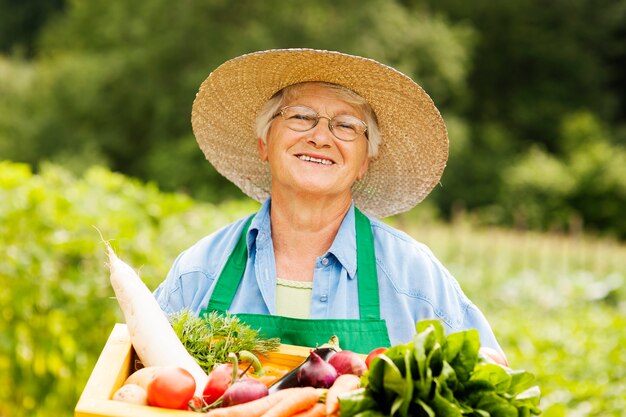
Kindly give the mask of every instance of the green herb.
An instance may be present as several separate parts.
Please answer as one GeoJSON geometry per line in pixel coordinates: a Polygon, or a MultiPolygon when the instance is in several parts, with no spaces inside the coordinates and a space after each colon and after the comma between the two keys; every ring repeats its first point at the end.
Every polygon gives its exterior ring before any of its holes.
{"type": "Polygon", "coordinates": [[[538,408],[540,394],[533,375],[527,371],[514,370],[487,362],[479,356],[480,343],[477,330],[470,330],[451,334],[446,337],[440,322],[435,320],[426,320],[417,324],[417,332],[413,342],[394,346],[371,362],[369,372],[362,377],[364,388],[339,397],[342,417],[391,416],[460,417],[464,416],[479,417],[525,417],[542,413],[538,408]]]}
{"type": "Polygon", "coordinates": [[[280,344],[280,340],[276,338],[267,339],[260,336],[259,331],[251,328],[235,316],[228,313],[224,315],[213,312],[203,317],[199,317],[187,310],[182,311],[169,315],[170,322],[179,338],[188,351],[206,372],[210,372],[216,364],[229,362],[229,352],[238,353],[242,351],[249,351],[261,355],[277,350],[280,344]]]}

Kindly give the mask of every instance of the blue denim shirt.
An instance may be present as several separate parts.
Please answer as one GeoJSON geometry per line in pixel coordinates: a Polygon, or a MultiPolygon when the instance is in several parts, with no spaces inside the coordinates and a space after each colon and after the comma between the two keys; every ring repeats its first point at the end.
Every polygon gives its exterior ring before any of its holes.
{"type": "MultiPolygon", "coordinates": [[[[386,322],[392,345],[411,341],[415,333],[415,322],[428,318],[439,318],[449,332],[475,328],[479,331],[482,345],[501,350],[487,321],[480,311],[464,294],[456,281],[425,245],[418,242],[406,234],[376,219],[370,218],[374,240],[379,289],[381,316],[386,322]]],[[[197,314],[206,307],[217,280],[248,219],[243,218],[202,239],[177,257],[165,281],[155,290],[155,296],[162,309],[168,313],[187,308],[197,314]]],[[[316,260],[310,317],[314,319],[338,318],[359,319],[356,259],[355,215],[353,206],[345,216],[330,250],[316,260]]],[[[233,313],[275,314],[276,271],[270,224],[270,198],[262,206],[252,222],[247,235],[248,259],[244,276],[230,308],[233,313]]]]}

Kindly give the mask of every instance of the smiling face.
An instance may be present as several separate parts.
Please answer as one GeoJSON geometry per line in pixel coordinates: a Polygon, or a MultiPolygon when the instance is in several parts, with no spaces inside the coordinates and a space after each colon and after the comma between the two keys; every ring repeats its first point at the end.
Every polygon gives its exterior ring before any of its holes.
{"type": "MultiPolygon", "coordinates": [[[[365,174],[368,164],[366,136],[362,135],[350,143],[337,139],[329,129],[328,119],[322,117],[314,128],[305,132],[296,132],[287,127],[286,123],[280,116],[272,120],[266,143],[258,139],[259,154],[262,160],[268,162],[272,176],[272,192],[289,192],[320,197],[322,196],[351,198],[350,191],[353,183],[365,174]]],[[[338,93],[320,84],[311,83],[300,86],[294,98],[284,102],[281,107],[300,105],[309,107],[322,116],[330,118],[342,114],[348,114],[364,120],[364,115],[353,106],[341,99],[338,93]]]]}

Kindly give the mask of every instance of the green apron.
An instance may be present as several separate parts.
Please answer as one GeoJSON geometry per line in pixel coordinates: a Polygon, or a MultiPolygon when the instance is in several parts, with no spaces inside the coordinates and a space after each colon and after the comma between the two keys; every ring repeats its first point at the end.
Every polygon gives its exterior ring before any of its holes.
{"type": "MultiPolygon", "coordinates": [[[[324,344],[334,335],[338,336],[340,348],[360,353],[368,353],[374,348],[391,346],[385,321],[380,318],[379,293],[374,251],[373,236],[369,219],[355,208],[357,255],[357,279],[360,319],[301,319],[272,315],[240,313],[235,315],[252,328],[258,328],[265,337],[279,337],[282,343],[311,347],[315,347],[324,344]]],[[[226,312],[233,300],[244,273],[247,261],[247,251],[246,238],[252,216],[245,226],[239,239],[218,279],[207,307],[200,315],[204,315],[211,311],[226,312]]]]}

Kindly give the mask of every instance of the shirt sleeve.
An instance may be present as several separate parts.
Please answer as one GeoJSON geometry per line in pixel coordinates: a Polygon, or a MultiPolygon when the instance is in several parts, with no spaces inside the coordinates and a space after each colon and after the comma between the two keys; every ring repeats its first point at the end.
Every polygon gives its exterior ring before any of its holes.
{"type": "Polygon", "coordinates": [[[474,329],[478,330],[480,338],[481,346],[493,348],[504,356],[504,352],[497,341],[493,331],[484,315],[474,304],[470,304],[466,312],[466,322],[464,327],[468,329],[474,329]]]}
{"type": "Polygon", "coordinates": [[[179,276],[180,278],[179,269],[179,264],[185,252],[183,252],[177,257],[169,271],[166,278],[157,288],[154,292],[154,295],[161,309],[166,313],[172,313],[180,310],[184,308],[184,303],[182,297],[182,293],[180,290],[179,276]]]}

